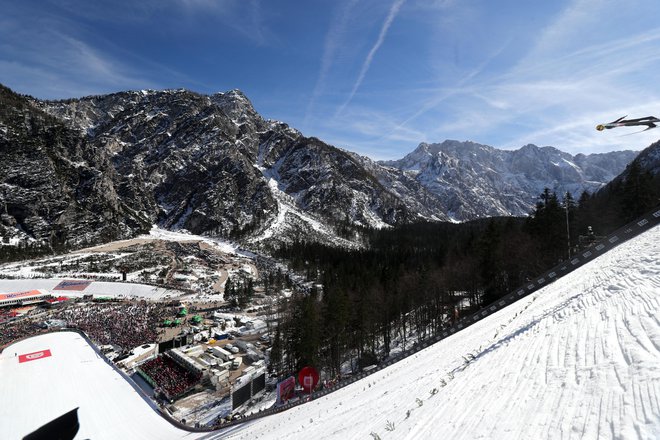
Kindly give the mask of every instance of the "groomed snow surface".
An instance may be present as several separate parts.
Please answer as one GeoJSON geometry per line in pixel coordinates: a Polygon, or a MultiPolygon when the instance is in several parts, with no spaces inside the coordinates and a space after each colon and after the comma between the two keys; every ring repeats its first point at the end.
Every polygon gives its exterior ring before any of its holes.
{"type": "Polygon", "coordinates": [[[0,396],[1,438],[19,439],[53,419],[77,407],[80,425],[76,439],[144,439],[177,438],[181,432],[166,421],[149,406],[122,376],[102,360],[80,335],[72,332],[48,334],[28,339],[6,348],[0,358],[0,396]],[[20,363],[18,356],[50,349],[51,356],[20,363]],[[140,430],[140,423],[146,427],[140,430]]]}
{"type": "Polygon", "coordinates": [[[0,357],[0,424],[7,438],[19,438],[59,414],[80,405],[81,430],[77,438],[147,438],[300,439],[658,439],[660,433],[660,227],[655,227],[532,295],[417,354],[334,393],[278,415],[260,419],[228,431],[203,435],[180,432],[154,413],[134,390],[78,337],[65,334],[39,336],[8,347],[0,357]],[[20,364],[13,355],[51,348],[52,356],[20,364]]]}
{"type": "Polygon", "coordinates": [[[74,290],[54,290],[62,281],[74,279],[70,278],[53,278],[51,279],[0,279],[0,293],[6,293],[17,292],[35,289],[43,289],[56,296],[62,295],[70,297],[79,297],[90,294],[96,297],[99,296],[117,298],[136,298],[158,300],[165,300],[172,298],[181,296],[182,292],[176,290],[142,284],[98,281],[91,281],[88,287],[83,290],[78,291],[74,290]]]}

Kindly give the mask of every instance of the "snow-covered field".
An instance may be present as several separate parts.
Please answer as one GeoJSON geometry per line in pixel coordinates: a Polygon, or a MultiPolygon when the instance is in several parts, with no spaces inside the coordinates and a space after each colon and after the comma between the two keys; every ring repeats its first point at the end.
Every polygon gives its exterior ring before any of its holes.
{"type": "Polygon", "coordinates": [[[12,280],[4,279],[0,279],[0,293],[18,292],[35,289],[41,289],[46,290],[56,296],[81,297],[84,295],[91,294],[95,296],[118,298],[132,298],[160,300],[180,297],[184,293],[180,291],[147,285],[130,283],[93,281],[88,287],[81,291],[67,290],[54,290],[56,286],[61,283],[64,279],[16,279],[12,280]]]}
{"type": "Polygon", "coordinates": [[[0,413],[3,439],[19,439],[60,415],[78,407],[80,429],[75,439],[158,439],[182,437],[182,432],[166,421],[148,405],[123,377],[102,360],[80,335],[72,332],[43,335],[20,342],[5,349],[0,359],[0,373],[4,379],[0,383],[0,413]],[[51,356],[20,363],[17,356],[49,349],[51,356]]]}
{"type": "Polygon", "coordinates": [[[81,438],[149,438],[298,439],[636,439],[660,439],[660,236],[660,225],[605,254],[541,290],[409,358],[331,394],[272,417],[256,420],[229,431],[201,435],[175,430],[164,419],[159,419],[125,382],[81,341],[69,341],[64,334],[36,337],[8,347],[0,357],[0,426],[7,426],[8,438],[19,438],[49,418],[81,405],[81,438]],[[26,353],[51,347],[52,357],[19,364],[13,353],[26,353]]]}

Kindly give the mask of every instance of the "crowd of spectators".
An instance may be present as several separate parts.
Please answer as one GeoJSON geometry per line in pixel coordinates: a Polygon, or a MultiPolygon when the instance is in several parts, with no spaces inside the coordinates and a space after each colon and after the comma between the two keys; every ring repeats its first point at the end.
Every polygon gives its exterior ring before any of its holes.
{"type": "Polygon", "coordinates": [[[51,311],[37,319],[30,316],[24,317],[12,322],[3,322],[3,317],[11,312],[5,309],[0,317],[0,349],[16,340],[26,337],[33,336],[44,331],[43,322],[47,320],[60,320],[65,321],[68,327],[82,330],[98,345],[113,345],[118,352],[127,352],[140,345],[157,342],[159,335],[159,327],[165,318],[173,316],[177,308],[158,303],[141,302],[79,303],[71,303],[62,308],[51,311]]]}
{"type": "Polygon", "coordinates": [[[158,326],[166,316],[171,315],[172,310],[160,304],[143,302],[134,303],[128,302],[117,302],[113,303],[104,303],[82,304],[66,308],[54,314],[51,318],[65,320],[69,328],[77,328],[85,332],[97,345],[111,345],[118,347],[120,351],[127,351],[146,343],[152,343],[158,341],[158,326]]]}
{"type": "Polygon", "coordinates": [[[7,308],[3,308],[1,309],[0,310],[0,323],[3,323],[14,317],[15,317],[15,312],[12,310],[7,308]]]}
{"type": "Polygon", "coordinates": [[[140,369],[152,379],[160,390],[164,392],[169,398],[174,398],[186,391],[200,381],[201,377],[201,373],[194,373],[184,368],[167,356],[163,355],[159,356],[141,365],[140,369]]]}
{"type": "Polygon", "coordinates": [[[0,327],[0,350],[14,341],[27,337],[35,335],[42,331],[44,331],[35,323],[28,320],[22,320],[20,321],[6,324],[0,327]]]}

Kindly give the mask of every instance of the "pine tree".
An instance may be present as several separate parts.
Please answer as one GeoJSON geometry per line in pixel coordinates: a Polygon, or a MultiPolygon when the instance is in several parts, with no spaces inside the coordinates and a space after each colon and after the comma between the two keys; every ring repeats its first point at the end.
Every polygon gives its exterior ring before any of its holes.
{"type": "Polygon", "coordinates": [[[577,244],[578,234],[576,233],[577,223],[577,204],[569,191],[564,195],[563,206],[566,216],[566,241],[568,249],[567,250],[567,257],[569,257],[568,253],[571,248],[570,255],[574,254],[572,250],[577,244]]]}
{"type": "Polygon", "coordinates": [[[228,302],[230,307],[235,308],[239,305],[237,292],[236,287],[231,277],[228,277],[225,283],[224,294],[224,298],[226,302],[228,302]]]}
{"type": "Polygon", "coordinates": [[[270,366],[278,375],[283,369],[283,344],[282,337],[279,325],[276,329],[273,339],[273,344],[271,349],[270,358],[270,366]]]}
{"type": "Polygon", "coordinates": [[[502,259],[498,252],[501,240],[501,234],[492,219],[488,225],[481,238],[478,245],[481,273],[481,283],[484,289],[484,295],[483,304],[490,304],[502,296],[507,293],[506,288],[506,277],[503,273],[502,264],[502,259]]]}
{"type": "Polygon", "coordinates": [[[626,176],[622,190],[622,199],[621,203],[623,211],[622,216],[625,222],[631,221],[644,214],[654,206],[653,177],[650,172],[642,170],[638,160],[634,160],[628,167],[626,176]]]}
{"type": "Polygon", "coordinates": [[[296,370],[308,365],[318,365],[321,339],[320,319],[317,300],[311,295],[296,293],[292,298],[289,305],[291,313],[288,319],[288,326],[289,348],[286,353],[291,357],[290,362],[296,370]]]}
{"type": "Polygon", "coordinates": [[[540,196],[540,200],[528,222],[528,230],[536,242],[540,257],[546,266],[556,263],[558,260],[566,258],[566,230],[565,211],[560,204],[556,193],[552,192],[546,187],[540,196]]]}
{"type": "Polygon", "coordinates": [[[350,313],[350,305],[349,298],[345,290],[330,292],[326,291],[323,296],[323,339],[327,352],[327,364],[333,374],[339,374],[344,352],[348,343],[347,336],[349,331],[350,313]]]}
{"type": "Polygon", "coordinates": [[[237,296],[237,300],[239,308],[244,308],[248,306],[254,295],[254,283],[252,278],[248,278],[247,283],[243,283],[241,287],[237,296]]]}

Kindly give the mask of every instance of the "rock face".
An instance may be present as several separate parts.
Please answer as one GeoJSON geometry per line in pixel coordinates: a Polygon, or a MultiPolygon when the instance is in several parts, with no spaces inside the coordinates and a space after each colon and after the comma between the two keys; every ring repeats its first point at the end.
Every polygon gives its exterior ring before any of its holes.
{"type": "Polygon", "coordinates": [[[111,161],[116,173],[115,184],[118,197],[134,210],[147,216],[152,223],[159,223],[165,227],[223,236],[239,236],[260,226],[262,213],[275,210],[276,205],[260,172],[253,166],[256,156],[254,145],[258,140],[257,133],[265,131],[265,125],[252,109],[245,97],[237,92],[207,97],[184,91],[165,91],[167,92],[123,93],[69,102],[41,103],[42,108],[50,113],[67,121],[74,127],[86,130],[91,143],[112,156],[111,161]]]}
{"type": "MultiPolygon", "coordinates": [[[[639,154],[635,160],[638,162],[641,170],[649,172],[652,176],[656,176],[660,175],[660,141],[657,141],[645,149],[639,154]]],[[[625,178],[627,173],[623,172],[621,177],[625,178]]]]}
{"type": "Polygon", "coordinates": [[[439,144],[420,144],[417,149],[400,160],[380,163],[385,166],[389,166],[402,171],[441,199],[445,205],[445,210],[453,219],[461,221],[488,216],[510,215],[519,216],[528,214],[545,186],[562,195],[569,191],[576,198],[584,191],[594,192],[621,173],[638,153],[631,151],[625,151],[586,155],[580,154],[573,156],[552,147],[539,147],[530,144],[514,151],[499,150],[482,144],[449,140],[439,144]]]}
{"type": "Polygon", "coordinates": [[[422,218],[447,219],[425,205],[404,200],[408,196],[431,200],[435,197],[413,181],[414,189],[389,189],[389,183],[406,178],[401,172],[386,171],[379,179],[368,170],[383,168],[371,161],[304,136],[281,122],[263,120],[240,90],[206,96],[183,90],[127,92],[61,101],[36,101],[2,88],[2,100],[6,103],[0,123],[4,174],[0,179],[0,216],[4,241],[29,240],[51,244],[62,243],[73,246],[135,235],[155,223],[163,227],[256,242],[264,240],[316,239],[349,245],[356,240],[355,227],[381,227],[422,218]]]}
{"type": "Polygon", "coordinates": [[[251,243],[305,239],[352,246],[359,242],[359,227],[383,227],[419,220],[463,220],[492,215],[526,215],[545,185],[560,190],[596,189],[614,176],[634,157],[634,152],[573,157],[550,147],[527,146],[513,153],[481,145],[448,141],[442,144],[423,144],[403,160],[382,164],[310,138],[283,123],[263,119],[239,90],[207,96],[183,90],[125,92],[60,101],[41,101],[16,94],[2,86],[0,96],[0,244],[41,243],[51,247],[76,247],[145,233],[153,223],[171,229],[230,238],[251,243]]]}
{"type": "Polygon", "coordinates": [[[126,206],[116,195],[114,181],[116,174],[107,151],[99,147],[55,118],[33,107],[27,100],[0,86],[0,236],[3,243],[33,242],[48,243],[56,248],[66,244],[72,246],[127,237],[149,225],[148,220],[126,206]]]}

